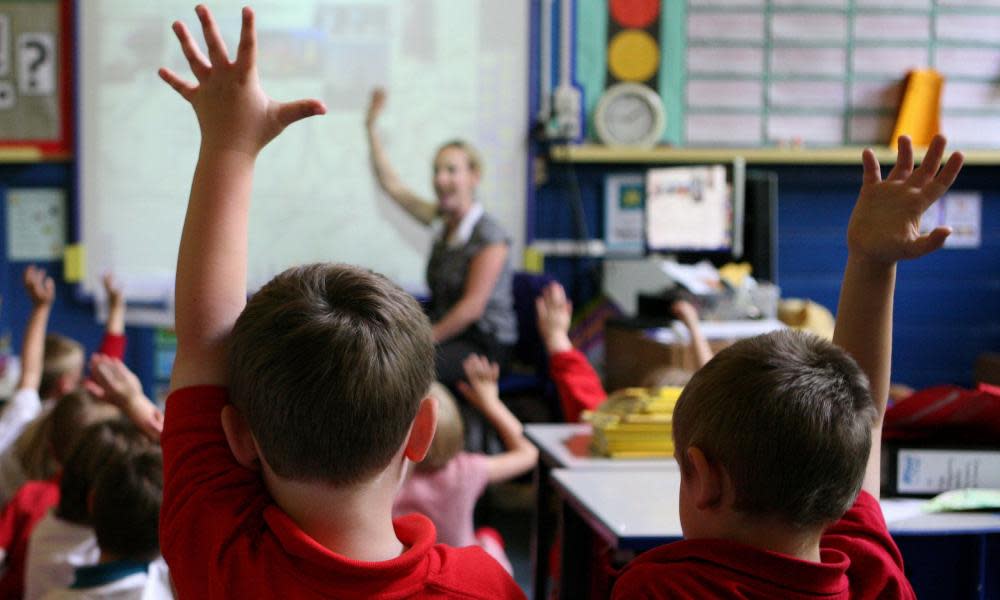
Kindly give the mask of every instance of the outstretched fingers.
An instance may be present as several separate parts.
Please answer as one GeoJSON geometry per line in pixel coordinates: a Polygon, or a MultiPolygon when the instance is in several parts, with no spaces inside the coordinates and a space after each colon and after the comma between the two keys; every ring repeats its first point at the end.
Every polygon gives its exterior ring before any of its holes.
{"type": "Polygon", "coordinates": [[[245,68],[251,68],[255,67],[256,57],[256,45],[257,45],[255,28],[254,13],[250,7],[244,7],[242,13],[242,23],[241,34],[237,51],[236,63],[245,68]]]}
{"type": "Polygon", "coordinates": [[[964,163],[964,155],[960,152],[953,152],[946,163],[937,173],[931,181],[924,186],[923,190],[928,206],[942,196],[954,183],[964,163]]]}
{"type": "Polygon", "coordinates": [[[206,77],[210,70],[210,65],[207,59],[201,51],[190,32],[184,23],[180,21],[176,21],[172,28],[180,43],[182,51],[187,60],[194,75],[199,81],[206,77]]]}
{"type": "Polygon", "coordinates": [[[862,153],[863,173],[863,184],[875,184],[882,181],[881,172],[881,168],[877,159],[874,153],[870,148],[866,148],[862,153]]]}
{"type": "Polygon", "coordinates": [[[312,99],[280,103],[277,108],[276,115],[278,121],[282,127],[286,127],[291,124],[297,121],[308,117],[325,114],[326,108],[324,104],[318,100],[312,99]]]}
{"type": "Polygon", "coordinates": [[[916,168],[907,180],[908,184],[915,187],[922,188],[928,184],[936,175],[940,167],[946,144],[946,139],[940,135],[936,135],[931,142],[921,162],[920,166],[916,168]]]}
{"type": "Polygon", "coordinates": [[[909,136],[899,136],[897,144],[898,147],[896,163],[885,180],[889,181],[901,181],[906,180],[911,174],[914,166],[912,143],[909,136]]]}
{"type": "Polygon", "coordinates": [[[951,229],[947,227],[938,227],[932,231],[915,239],[910,245],[909,252],[909,258],[917,258],[938,250],[943,246],[947,238],[951,233],[951,229]]]}
{"type": "Polygon", "coordinates": [[[184,98],[190,101],[198,87],[186,81],[168,68],[160,68],[158,72],[160,78],[168,84],[184,98]]]}
{"type": "Polygon", "coordinates": [[[229,60],[228,56],[228,52],[218,27],[210,11],[203,5],[198,5],[195,10],[201,24],[208,51],[209,57],[213,65],[219,65],[228,64],[229,60]]]}

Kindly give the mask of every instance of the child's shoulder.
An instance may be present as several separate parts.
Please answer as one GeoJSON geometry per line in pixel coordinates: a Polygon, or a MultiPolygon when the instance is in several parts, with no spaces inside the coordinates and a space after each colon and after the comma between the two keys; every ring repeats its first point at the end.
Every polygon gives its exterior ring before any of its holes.
{"type": "Polygon", "coordinates": [[[434,559],[427,582],[428,593],[438,592],[444,597],[453,597],[503,599],[522,599],[526,597],[524,593],[506,570],[493,558],[478,546],[459,548],[438,544],[433,547],[434,559]]]}

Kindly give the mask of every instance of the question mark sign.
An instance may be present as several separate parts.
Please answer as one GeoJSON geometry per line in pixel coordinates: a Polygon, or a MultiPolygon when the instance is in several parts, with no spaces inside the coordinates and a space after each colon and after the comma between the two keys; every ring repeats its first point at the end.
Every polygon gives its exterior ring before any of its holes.
{"type": "Polygon", "coordinates": [[[25,49],[34,49],[37,55],[28,65],[29,71],[29,87],[34,88],[38,85],[36,74],[39,67],[44,64],[47,57],[47,48],[43,43],[37,40],[30,40],[24,44],[25,49]]]}

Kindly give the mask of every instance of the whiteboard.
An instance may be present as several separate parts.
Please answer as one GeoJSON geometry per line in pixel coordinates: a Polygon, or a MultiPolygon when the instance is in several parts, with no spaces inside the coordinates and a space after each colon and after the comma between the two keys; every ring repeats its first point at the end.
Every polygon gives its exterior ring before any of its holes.
{"type": "MultiPolygon", "coordinates": [[[[376,84],[389,90],[389,102],[380,120],[381,137],[392,162],[406,185],[432,200],[431,163],[437,146],[456,137],[468,140],[482,152],[485,167],[478,197],[513,237],[512,260],[519,256],[523,244],[526,180],[528,6],[526,1],[460,0],[273,0],[256,4],[260,72],[265,90],[278,100],[317,97],[327,105],[329,114],[294,124],[264,150],[258,159],[250,220],[249,285],[253,290],[290,265],[320,261],[349,262],[379,271],[409,290],[425,289],[423,272],[434,233],[413,221],[378,189],[369,165],[363,122],[370,91],[376,84]]],[[[170,26],[178,18],[201,38],[192,0],[89,0],[77,3],[79,230],[87,267],[83,291],[97,292],[102,272],[113,271],[123,283],[127,299],[171,304],[176,254],[200,139],[192,108],[156,76],[161,65],[186,75],[190,73],[170,26]]],[[[237,45],[242,1],[208,1],[232,55],[237,45]]]]}

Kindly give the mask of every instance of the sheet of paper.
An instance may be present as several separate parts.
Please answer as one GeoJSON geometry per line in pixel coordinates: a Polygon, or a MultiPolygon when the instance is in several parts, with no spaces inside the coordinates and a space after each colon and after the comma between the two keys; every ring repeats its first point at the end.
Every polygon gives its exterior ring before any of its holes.
{"type": "Polygon", "coordinates": [[[784,13],[776,12],[772,14],[770,26],[772,41],[808,41],[812,43],[841,43],[846,41],[848,32],[846,15],[835,13],[823,13],[797,12],[784,13]]]}
{"type": "Polygon", "coordinates": [[[798,108],[825,108],[841,110],[845,103],[845,83],[836,81],[774,81],[770,83],[768,97],[771,107],[798,108]]]}
{"type": "Polygon", "coordinates": [[[842,48],[814,48],[787,47],[783,48],[774,48],[771,52],[770,67],[772,74],[785,75],[815,75],[844,76],[846,69],[846,50],[842,48]]]}
{"type": "Polygon", "coordinates": [[[41,189],[11,188],[7,192],[7,238],[8,260],[15,261],[58,260],[63,258],[63,250],[66,243],[66,204],[64,191],[60,189],[48,188],[41,189]]]}
{"type": "Polygon", "coordinates": [[[625,253],[641,255],[645,252],[645,240],[643,227],[645,202],[645,175],[639,174],[613,174],[605,177],[605,244],[608,252],[625,253]]]}
{"type": "Polygon", "coordinates": [[[840,144],[843,137],[843,119],[840,114],[820,115],[805,115],[793,113],[776,113],[772,112],[768,118],[767,132],[769,141],[777,142],[813,144],[820,145],[835,145],[840,144]]]}
{"type": "Polygon", "coordinates": [[[912,69],[927,67],[929,63],[929,50],[925,47],[877,47],[855,46],[853,53],[852,65],[856,75],[881,75],[897,77],[912,69]]]}
{"type": "Polygon", "coordinates": [[[707,13],[694,13],[689,15],[687,23],[688,36],[690,40],[698,40],[763,42],[765,38],[765,21],[763,15],[751,13],[723,13],[709,12],[707,13]]]}
{"type": "Polygon", "coordinates": [[[689,45],[686,57],[687,68],[690,75],[713,73],[733,73],[758,75],[764,71],[764,52],[762,48],[744,47],[734,47],[694,46],[689,45]]]}
{"type": "Polygon", "coordinates": [[[756,114],[696,113],[689,113],[685,117],[686,125],[685,131],[687,144],[695,145],[738,146],[757,145],[761,143],[761,116],[756,114]]]}
{"type": "Polygon", "coordinates": [[[689,249],[713,250],[730,248],[732,244],[732,207],[730,195],[727,190],[725,166],[717,165],[701,167],[681,167],[652,169],[647,173],[646,186],[646,230],[647,244],[651,250],[674,251],[689,249]]]}
{"type": "Polygon", "coordinates": [[[862,14],[855,15],[853,25],[855,41],[908,41],[925,43],[930,39],[931,29],[930,15],[862,14]]]}
{"type": "Polygon", "coordinates": [[[763,104],[763,82],[752,80],[699,80],[691,78],[687,86],[687,102],[689,106],[720,108],[753,108],[760,109],[763,104]]]}

